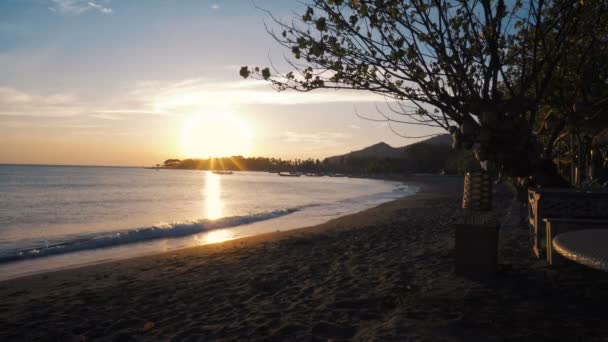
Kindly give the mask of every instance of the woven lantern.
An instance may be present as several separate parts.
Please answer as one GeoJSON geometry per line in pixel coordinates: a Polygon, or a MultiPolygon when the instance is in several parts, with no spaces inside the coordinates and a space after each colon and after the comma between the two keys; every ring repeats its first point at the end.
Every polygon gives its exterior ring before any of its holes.
{"type": "Polygon", "coordinates": [[[484,171],[470,171],[465,174],[464,183],[464,191],[463,195],[462,208],[471,211],[490,211],[492,208],[492,179],[490,175],[484,171]]]}

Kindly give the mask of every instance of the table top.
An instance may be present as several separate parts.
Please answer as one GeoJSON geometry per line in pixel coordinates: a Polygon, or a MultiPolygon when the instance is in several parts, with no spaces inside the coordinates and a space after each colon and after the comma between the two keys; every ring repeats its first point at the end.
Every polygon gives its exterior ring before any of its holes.
{"type": "Polygon", "coordinates": [[[608,271],[608,229],[586,229],[558,234],[553,240],[553,249],[565,258],[589,267],[604,271],[608,271]]]}
{"type": "Polygon", "coordinates": [[[605,195],[608,191],[608,190],[603,188],[599,189],[590,189],[568,188],[562,188],[542,187],[536,188],[531,186],[528,190],[528,194],[570,194],[579,195],[596,194],[605,195]]]}

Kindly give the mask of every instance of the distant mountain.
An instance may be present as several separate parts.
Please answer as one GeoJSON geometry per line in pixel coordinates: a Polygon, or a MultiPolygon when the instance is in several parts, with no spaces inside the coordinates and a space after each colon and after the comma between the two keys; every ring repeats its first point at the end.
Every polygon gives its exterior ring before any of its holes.
{"type": "Polygon", "coordinates": [[[350,174],[405,173],[411,172],[418,173],[436,173],[440,172],[453,173],[462,173],[476,164],[473,154],[469,151],[452,149],[452,137],[448,134],[444,134],[402,147],[393,147],[383,142],[355,151],[345,154],[327,158],[322,162],[327,168],[350,174]]]}
{"type": "Polygon", "coordinates": [[[342,160],[344,158],[399,158],[402,153],[401,149],[393,147],[383,142],[381,142],[360,150],[354,151],[343,155],[335,156],[327,158],[330,163],[334,161],[342,160]]]}
{"type": "Polygon", "coordinates": [[[452,136],[449,134],[443,134],[441,135],[435,136],[425,140],[401,147],[404,149],[410,146],[412,146],[418,144],[427,144],[437,146],[450,146],[451,148],[452,142],[452,136]]]}
{"type": "Polygon", "coordinates": [[[408,152],[419,147],[420,145],[437,146],[445,147],[446,150],[451,149],[452,139],[449,134],[442,134],[425,140],[401,147],[393,147],[383,142],[378,143],[362,149],[345,154],[326,158],[327,162],[331,164],[336,163],[340,163],[347,159],[387,159],[385,158],[398,159],[407,158],[408,152]]]}

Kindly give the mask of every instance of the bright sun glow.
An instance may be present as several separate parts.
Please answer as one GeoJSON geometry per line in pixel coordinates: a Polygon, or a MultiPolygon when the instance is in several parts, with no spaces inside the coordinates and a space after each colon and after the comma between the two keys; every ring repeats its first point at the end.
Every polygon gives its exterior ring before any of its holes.
{"type": "Polygon", "coordinates": [[[250,127],[237,117],[227,112],[221,111],[217,111],[211,114],[202,114],[191,117],[184,123],[180,139],[180,152],[184,157],[193,158],[226,157],[241,155],[248,155],[251,149],[252,137],[252,133],[250,127]]]}

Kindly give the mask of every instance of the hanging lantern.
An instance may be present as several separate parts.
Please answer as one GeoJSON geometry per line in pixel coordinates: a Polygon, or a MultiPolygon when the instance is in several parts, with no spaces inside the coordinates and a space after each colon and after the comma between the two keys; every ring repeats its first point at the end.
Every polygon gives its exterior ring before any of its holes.
{"type": "Polygon", "coordinates": [[[473,211],[490,211],[492,208],[492,178],[487,172],[481,171],[471,171],[466,173],[464,180],[464,189],[462,207],[463,209],[467,209],[473,211]]]}

